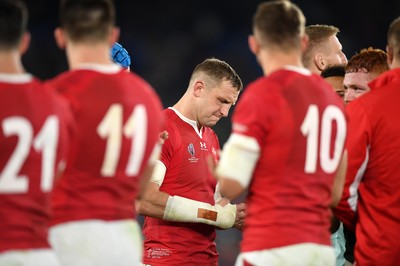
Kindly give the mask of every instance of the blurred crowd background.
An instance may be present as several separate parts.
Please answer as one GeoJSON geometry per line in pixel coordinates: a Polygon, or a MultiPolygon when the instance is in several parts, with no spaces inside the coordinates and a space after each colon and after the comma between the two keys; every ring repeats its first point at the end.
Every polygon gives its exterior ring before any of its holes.
{"type": "MultiPolygon", "coordinates": [[[[165,107],[173,105],[186,90],[191,73],[195,66],[207,57],[216,57],[226,61],[236,70],[243,80],[244,86],[263,74],[254,57],[248,49],[247,37],[251,32],[252,15],[261,1],[249,0],[173,0],[167,1],[157,0],[143,1],[115,0],[117,16],[117,25],[121,31],[119,42],[129,51],[132,61],[131,70],[145,78],[155,89],[160,96],[165,107]]],[[[344,53],[349,58],[362,48],[371,47],[385,49],[387,28],[392,20],[400,15],[400,0],[383,0],[379,1],[365,0],[298,0],[294,2],[303,10],[308,24],[327,24],[337,26],[340,30],[338,37],[342,44],[344,53]]],[[[42,79],[48,79],[67,69],[67,62],[63,51],[58,49],[53,38],[53,32],[58,23],[58,0],[26,0],[30,14],[29,29],[32,35],[31,47],[23,58],[26,70],[42,79]]],[[[217,245],[221,255],[220,266],[233,265],[238,252],[241,235],[237,230],[218,231],[217,245]]],[[[218,135],[222,146],[229,135],[230,129],[229,118],[220,121],[214,128],[218,135]]]]}

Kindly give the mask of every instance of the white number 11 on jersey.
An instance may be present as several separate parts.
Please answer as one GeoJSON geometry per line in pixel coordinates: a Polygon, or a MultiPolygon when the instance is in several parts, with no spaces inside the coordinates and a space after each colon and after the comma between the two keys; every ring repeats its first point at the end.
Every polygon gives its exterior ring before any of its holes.
{"type": "Polygon", "coordinates": [[[121,146],[123,136],[132,139],[130,152],[125,172],[129,176],[134,176],[138,174],[142,163],[146,146],[147,136],[147,113],[144,105],[137,105],[128,119],[125,125],[123,125],[123,108],[121,104],[112,104],[103,119],[97,127],[97,133],[107,141],[105,153],[101,169],[101,175],[105,177],[111,177],[115,175],[120,156],[121,146]]]}

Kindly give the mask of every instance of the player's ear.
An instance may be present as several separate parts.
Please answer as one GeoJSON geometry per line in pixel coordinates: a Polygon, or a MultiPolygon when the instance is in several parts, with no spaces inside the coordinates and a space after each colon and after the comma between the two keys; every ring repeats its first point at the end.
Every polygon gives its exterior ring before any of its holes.
{"type": "Polygon", "coordinates": [[[54,36],[58,47],[61,49],[65,49],[66,45],[65,34],[63,30],[59,27],[57,27],[54,32],[54,36]]]}
{"type": "Polygon", "coordinates": [[[249,48],[254,55],[257,55],[259,53],[260,47],[254,35],[249,35],[248,38],[248,42],[249,48]]]}
{"type": "Polygon", "coordinates": [[[326,64],[322,54],[320,53],[316,53],[318,54],[315,54],[314,58],[314,62],[317,67],[320,71],[324,70],[326,68],[326,64]]]}
{"type": "Polygon", "coordinates": [[[19,50],[20,54],[24,54],[28,49],[29,48],[30,40],[31,39],[30,34],[29,32],[25,32],[22,37],[21,42],[19,48],[19,50]]]}
{"type": "Polygon", "coordinates": [[[195,97],[200,97],[202,93],[203,93],[205,89],[205,85],[203,81],[199,80],[198,80],[194,82],[193,89],[193,93],[195,97]]]}
{"type": "Polygon", "coordinates": [[[109,36],[109,41],[108,39],[110,46],[110,47],[116,42],[118,41],[120,34],[120,29],[117,27],[113,27],[111,31],[111,34],[109,36]]]}
{"type": "Polygon", "coordinates": [[[308,35],[304,34],[301,38],[300,43],[301,52],[304,53],[305,49],[306,50],[309,43],[309,39],[308,35]]]}
{"type": "Polygon", "coordinates": [[[387,57],[387,62],[389,66],[392,64],[393,60],[393,48],[391,46],[387,45],[386,47],[387,57]]]}

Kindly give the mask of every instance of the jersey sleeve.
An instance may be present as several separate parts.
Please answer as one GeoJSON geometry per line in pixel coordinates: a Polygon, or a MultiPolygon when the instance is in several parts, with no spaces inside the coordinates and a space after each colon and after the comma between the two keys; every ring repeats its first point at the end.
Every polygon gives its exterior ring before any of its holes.
{"type": "Polygon", "coordinates": [[[233,122],[232,128],[232,132],[250,137],[255,138],[260,146],[264,146],[263,145],[269,126],[269,112],[273,110],[273,106],[269,103],[255,94],[253,89],[251,92],[252,87],[249,87],[247,91],[243,94],[235,110],[232,118],[233,122]],[[265,108],[266,105],[269,108],[265,108]]]}
{"type": "Polygon", "coordinates": [[[166,122],[166,129],[168,133],[168,138],[165,140],[161,151],[160,160],[165,166],[168,170],[172,156],[173,156],[175,147],[178,147],[179,143],[179,134],[177,130],[171,125],[171,123],[166,122]]]}
{"type": "Polygon", "coordinates": [[[358,188],[361,182],[368,163],[369,147],[371,131],[366,109],[358,102],[354,102],[348,105],[347,110],[349,120],[348,123],[348,136],[347,140],[348,160],[348,166],[346,174],[346,178],[344,187],[342,197],[338,205],[334,210],[336,216],[350,229],[355,230],[358,196],[358,188]]]}

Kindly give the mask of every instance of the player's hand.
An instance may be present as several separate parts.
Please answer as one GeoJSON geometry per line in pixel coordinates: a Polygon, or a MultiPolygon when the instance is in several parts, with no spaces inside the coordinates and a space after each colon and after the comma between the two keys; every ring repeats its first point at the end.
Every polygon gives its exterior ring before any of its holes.
{"type": "Polygon", "coordinates": [[[162,131],[159,135],[159,139],[158,143],[161,145],[163,145],[165,141],[168,137],[169,136],[167,131],[166,130],[162,131]]]}
{"type": "Polygon", "coordinates": [[[243,226],[246,215],[246,209],[247,207],[245,203],[238,203],[240,204],[236,204],[237,209],[235,222],[233,226],[233,228],[235,228],[240,231],[242,231],[243,226]]]}
{"type": "Polygon", "coordinates": [[[228,204],[229,203],[230,203],[228,199],[224,198],[223,198],[217,202],[215,203],[221,205],[222,207],[228,204]]]}
{"type": "Polygon", "coordinates": [[[225,198],[222,198],[222,199],[216,202],[215,207],[218,212],[217,221],[217,227],[220,229],[228,229],[233,227],[236,217],[237,213],[237,208],[235,204],[230,204],[229,200],[225,198]]]}

